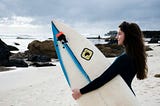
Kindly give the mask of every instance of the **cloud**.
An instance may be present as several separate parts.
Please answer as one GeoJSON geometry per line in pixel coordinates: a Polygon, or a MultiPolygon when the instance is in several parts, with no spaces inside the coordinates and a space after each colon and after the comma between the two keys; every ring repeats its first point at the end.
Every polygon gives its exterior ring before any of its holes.
{"type": "Polygon", "coordinates": [[[13,16],[9,18],[8,17],[2,18],[0,18],[0,30],[1,34],[25,34],[29,35],[27,34],[38,35],[46,34],[48,35],[50,31],[49,30],[48,26],[47,25],[41,26],[43,25],[33,24],[31,23],[34,22],[34,19],[30,17],[29,17],[13,16]]]}
{"type": "Polygon", "coordinates": [[[8,18],[8,23],[13,23],[13,19],[18,25],[21,24],[27,24],[33,26],[48,26],[45,28],[49,28],[50,22],[53,18],[60,20],[62,20],[66,23],[74,27],[80,31],[85,33],[88,31],[94,34],[96,29],[98,34],[101,31],[105,31],[113,29],[116,29],[119,24],[123,20],[136,22],[145,29],[158,29],[160,26],[160,1],[158,0],[136,0],[132,1],[126,0],[110,0],[112,1],[106,0],[59,0],[32,0],[34,1],[28,0],[1,0],[0,5],[0,11],[4,11],[0,13],[0,22],[5,21],[6,18],[8,18]],[[19,18],[19,19],[15,19],[12,17],[19,17],[19,18]],[[22,20],[20,17],[24,17],[23,18],[22,20]],[[26,17],[26,21],[24,18],[26,17]]]}
{"type": "Polygon", "coordinates": [[[30,17],[14,16],[10,17],[6,17],[0,18],[0,25],[16,25],[14,26],[18,25],[16,26],[21,25],[28,25],[32,22],[33,22],[34,19],[30,17]]]}

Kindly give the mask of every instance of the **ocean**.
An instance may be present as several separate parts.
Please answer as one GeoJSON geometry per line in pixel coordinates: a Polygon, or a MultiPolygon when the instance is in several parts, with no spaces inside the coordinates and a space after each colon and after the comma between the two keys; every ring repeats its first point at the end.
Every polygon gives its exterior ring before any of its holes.
{"type": "MultiPolygon", "coordinates": [[[[2,40],[3,41],[8,45],[11,45],[16,47],[20,50],[17,52],[23,52],[27,50],[28,44],[35,40],[43,41],[45,40],[52,39],[52,34],[51,36],[39,35],[0,35],[0,37],[2,40]],[[19,45],[16,45],[17,42],[19,45]]],[[[89,40],[94,44],[101,44],[108,43],[103,39],[99,39],[91,38],[91,36],[89,40]]]]}

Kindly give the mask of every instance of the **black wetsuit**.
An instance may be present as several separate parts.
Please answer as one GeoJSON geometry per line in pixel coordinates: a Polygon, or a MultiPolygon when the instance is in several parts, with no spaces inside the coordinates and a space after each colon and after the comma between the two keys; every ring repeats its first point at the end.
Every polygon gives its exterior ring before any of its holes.
{"type": "Polygon", "coordinates": [[[135,94],[132,89],[131,84],[132,81],[137,72],[135,68],[135,65],[134,60],[125,53],[124,53],[118,57],[106,71],[100,76],[84,87],[80,89],[81,94],[84,94],[94,90],[102,86],[106,83],[113,79],[115,76],[120,75],[124,80],[127,84],[134,94],[135,94]]]}

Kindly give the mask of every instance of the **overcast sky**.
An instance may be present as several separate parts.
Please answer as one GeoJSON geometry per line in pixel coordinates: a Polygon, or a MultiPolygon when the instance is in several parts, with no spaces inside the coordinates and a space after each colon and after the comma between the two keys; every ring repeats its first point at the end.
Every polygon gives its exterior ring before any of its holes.
{"type": "Polygon", "coordinates": [[[52,19],[56,19],[65,23],[77,30],[79,33],[84,34],[88,33],[93,34],[102,34],[106,33],[110,30],[116,30],[118,25],[123,21],[135,22],[139,24],[142,30],[160,30],[160,0],[0,0],[0,34],[44,34],[48,35],[52,34],[51,29],[51,24],[50,24],[52,19]]]}

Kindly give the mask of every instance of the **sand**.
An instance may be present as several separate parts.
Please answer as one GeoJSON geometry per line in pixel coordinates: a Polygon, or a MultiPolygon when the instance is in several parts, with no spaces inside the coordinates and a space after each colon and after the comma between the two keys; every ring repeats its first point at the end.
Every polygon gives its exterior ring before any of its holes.
{"type": "MultiPolygon", "coordinates": [[[[12,69],[13,70],[0,72],[0,85],[1,83],[0,92],[0,106],[78,106],[78,105],[71,95],[72,93],[65,79],[61,70],[59,62],[55,62],[56,66],[44,67],[36,68],[38,67],[18,68],[12,67],[12,69]]],[[[136,94],[139,101],[142,105],[143,106],[160,106],[160,78],[157,78],[153,76],[156,74],[160,74],[160,46],[154,45],[150,45],[153,50],[154,51],[151,51],[147,52],[149,56],[148,58],[149,74],[147,79],[143,80],[140,81],[135,78],[133,81],[132,86],[136,94]]],[[[111,58],[110,61],[112,62],[115,58],[111,58]]]]}

